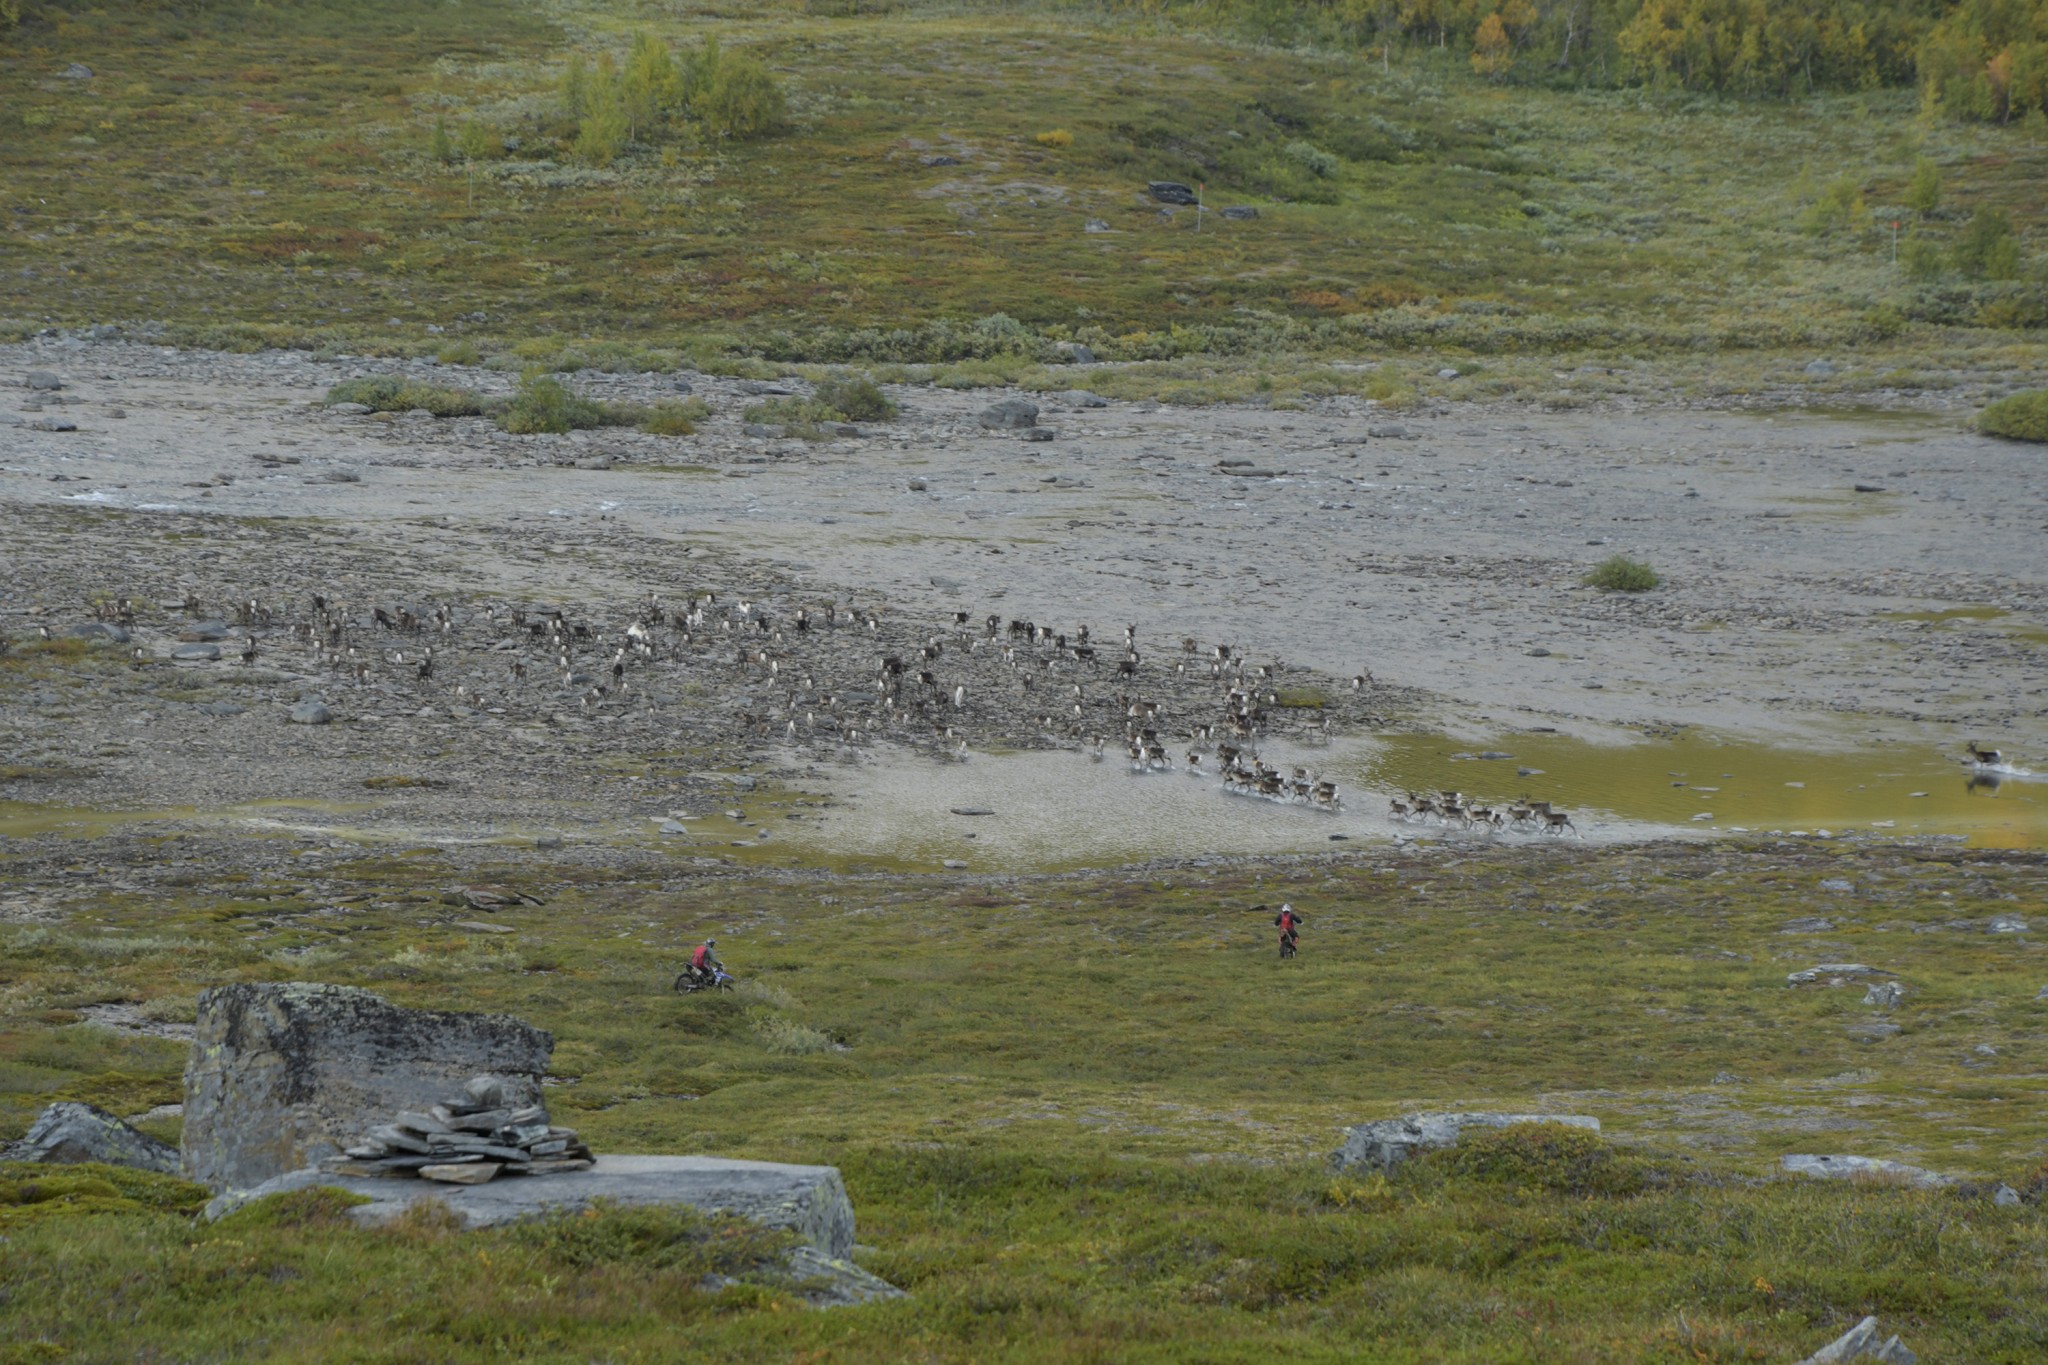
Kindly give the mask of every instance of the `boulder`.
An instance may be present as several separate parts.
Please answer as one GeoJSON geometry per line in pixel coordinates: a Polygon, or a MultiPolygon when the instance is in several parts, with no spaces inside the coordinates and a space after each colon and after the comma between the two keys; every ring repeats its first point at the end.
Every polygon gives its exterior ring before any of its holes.
{"type": "Polygon", "coordinates": [[[980,426],[993,429],[1023,429],[1035,426],[1040,411],[1035,403],[1019,398],[1000,400],[982,411],[978,419],[980,426]]]}
{"type": "Polygon", "coordinates": [[[316,700],[306,700],[293,705],[287,714],[287,722],[292,724],[313,725],[323,725],[331,723],[333,716],[332,711],[323,702],[316,700]]]}
{"type": "Polygon", "coordinates": [[[1497,1128],[1526,1123],[1553,1123],[1600,1132],[1600,1121],[1592,1116],[1572,1115],[1488,1113],[1421,1113],[1347,1128],[1344,1144],[1330,1158],[1337,1169],[1391,1170],[1417,1152],[1456,1145],[1466,1128],[1497,1128]]]}
{"type": "Polygon", "coordinates": [[[214,1199],[207,1216],[217,1217],[249,1201],[282,1192],[327,1185],[366,1196],[373,1202],[352,1207],[350,1217],[361,1224],[378,1225],[402,1216],[416,1201],[432,1197],[445,1203],[467,1229],[486,1227],[558,1211],[579,1211],[598,1199],[620,1206],[685,1205],[707,1212],[731,1213],[771,1227],[791,1229],[814,1248],[830,1256],[847,1256],[854,1242],[854,1212],[837,1168],[701,1156],[599,1155],[589,1171],[496,1180],[484,1185],[450,1188],[416,1180],[339,1174],[313,1169],[294,1170],[214,1199]]]}
{"type": "Polygon", "coordinates": [[[1815,1178],[1845,1180],[1862,1178],[1909,1185],[1916,1188],[1938,1188],[1954,1183],[1951,1177],[1895,1161],[1850,1155],[1787,1154],[1781,1158],[1781,1165],[1786,1171],[1815,1178]]]}
{"type": "Polygon", "coordinates": [[[65,386],[60,377],[53,372],[37,370],[32,370],[25,373],[24,383],[27,388],[36,391],[59,391],[65,386]]]}
{"type": "Polygon", "coordinates": [[[1835,1365],[1856,1360],[1869,1360],[1881,1362],[1885,1365],[1914,1365],[1918,1357],[1901,1342],[1896,1334],[1880,1341],[1877,1316],[1866,1316],[1846,1333],[1802,1361],[1798,1365],[1835,1365]]]}
{"type": "Polygon", "coordinates": [[[91,640],[96,639],[119,644],[129,643],[131,639],[129,632],[120,625],[106,622],[88,622],[75,628],[70,632],[74,637],[91,640]]]}
{"type": "Polygon", "coordinates": [[[1220,210],[1221,216],[1225,219],[1236,221],[1248,221],[1258,219],[1260,210],[1253,206],[1227,206],[1220,210]]]}
{"type": "Polygon", "coordinates": [[[1080,343],[1068,341],[1058,343],[1054,349],[1069,363],[1087,365],[1096,363],[1096,356],[1090,347],[1080,343]]]}
{"type": "Polygon", "coordinates": [[[1059,395],[1069,406],[1087,409],[1103,409],[1109,406],[1108,400],[1090,391],[1084,390],[1068,390],[1059,395]]]}
{"type": "Polygon", "coordinates": [[[1836,367],[1826,360],[1817,359],[1810,362],[1804,367],[1803,372],[1807,377],[1820,378],[1833,377],[1837,372],[1836,367]]]}
{"type": "Polygon", "coordinates": [[[114,1115],[89,1104],[59,1101],[42,1111],[21,1141],[0,1151],[0,1160],[58,1163],[102,1163],[176,1175],[180,1170],[178,1150],[133,1128],[114,1115]]]}
{"type": "Polygon", "coordinates": [[[1199,201],[1199,197],[1193,188],[1183,183],[1166,181],[1148,182],[1148,192],[1154,200],[1163,204],[1182,205],[1196,205],[1199,201]]]}
{"type": "Polygon", "coordinates": [[[83,63],[72,62],[62,72],[58,73],[60,79],[75,80],[85,80],[92,79],[95,73],[83,63]]]}
{"type": "Polygon", "coordinates": [[[500,1077],[510,1099],[521,1105],[537,1103],[553,1044],[552,1035],[508,1016],[403,1009],[361,989],[309,983],[269,983],[217,986],[200,997],[193,1047],[185,1074],[184,1166],[187,1176],[217,1191],[243,1190],[334,1156],[361,1138],[368,1127],[401,1110],[424,1110],[480,1073],[500,1077]]]}

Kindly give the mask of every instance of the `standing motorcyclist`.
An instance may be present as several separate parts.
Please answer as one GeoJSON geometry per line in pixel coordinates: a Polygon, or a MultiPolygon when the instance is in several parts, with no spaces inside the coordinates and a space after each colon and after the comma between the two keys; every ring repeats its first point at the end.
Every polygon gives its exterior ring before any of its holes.
{"type": "Polygon", "coordinates": [[[701,984],[711,984],[715,978],[715,973],[724,967],[715,954],[716,939],[708,939],[695,948],[689,961],[689,971],[694,980],[701,984]]]}
{"type": "Polygon", "coordinates": [[[1299,927],[1305,918],[1288,903],[1284,903],[1273,921],[1280,931],[1279,938],[1282,957],[1293,955],[1297,949],[1299,927]]]}

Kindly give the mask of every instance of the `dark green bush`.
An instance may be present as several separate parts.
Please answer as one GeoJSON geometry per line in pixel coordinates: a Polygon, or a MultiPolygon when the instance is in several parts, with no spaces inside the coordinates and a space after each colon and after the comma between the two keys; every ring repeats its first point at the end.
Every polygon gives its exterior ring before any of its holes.
{"type": "Polygon", "coordinates": [[[1643,1163],[1620,1154],[1596,1133],[1562,1124],[1536,1122],[1465,1133],[1455,1146],[1425,1156],[1420,1162],[1424,1169],[1444,1176],[1575,1196],[1623,1197],[1640,1193],[1649,1186],[1651,1173],[1643,1163]]]}
{"type": "Polygon", "coordinates": [[[1978,422],[1979,428],[1987,434],[2017,440],[2048,442],[2048,390],[2036,390],[2009,396],[1990,405],[1981,413],[1978,422]]]}
{"type": "Polygon", "coordinates": [[[1617,554],[1603,561],[1587,574],[1582,581],[1588,585],[1610,591],[1639,592],[1656,588],[1662,579],[1649,564],[1617,554]]]}
{"type": "Polygon", "coordinates": [[[695,433],[697,421],[708,415],[710,409],[700,400],[693,399],[683,402],[663,402],[648,406],[636,424],[643,431],[660,436],[687,436],[695,433]]]}
{"type": "Polygon", "coordinates": [[[898,408],[868,376],[862,375],[834,377],[819,384],[815,392],[815,400],[825,408],[837,413],[841,419],[851,422],[889,420],[898,414],[898,408]]]}
{"type": "Polygon", "coordinates": [[[525,377],[515,396],[498,419],[504,431],[517,434],[558,433],[613,424],[613,417],[602,403],[578,397],[564,383],[551,377],[537,374],[525,377]]]}
{"type": "Polygon", "coordinates": [[[364,376],[346,381],[330,389],[326,399],[329,404],[347,402],[361,403],[377,411],[407,411],[423,408],[438,417],[478,415],[483,411],[481,400],[468,390],[441,388],[396,376],[364,376]]]}

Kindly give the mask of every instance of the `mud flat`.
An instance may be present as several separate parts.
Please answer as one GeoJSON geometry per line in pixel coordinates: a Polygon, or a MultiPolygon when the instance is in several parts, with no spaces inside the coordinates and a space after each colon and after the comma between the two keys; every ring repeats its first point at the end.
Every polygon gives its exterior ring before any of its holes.
{"type": "MultiPolygon", "coordinates": [[[[2048,519],[2048,474],[2028,449],[1971,434],[1962,412],[1455,408],[1387,415],[1349,398],[1294,411],[1174,408],[1038,394],[1047,443],[982,429],[976,415],[1007,393],[902,389],[902,418],[823,443],[746,435],[741,381],[689,375],[716,415],[691,439],[612,431],[515,438],[480,420],[334,413],[317,400],[350,374],[403,370],[488,393],[509,390],[509,376],[440,366],[38,342],[0,349],[0,381],[49,370],[60,391],[1,390],[26,419],[61,415],[75,431],[0,424],[0,494],[8,517],[0,625],[25,655],[88,624],[93,599],[131,599],[130,642],[89,646],[90,669],[51,657],[7,677],[14,832],[48,808],[214,811],[260,801],[368,803],[351,824],[516,843],[579,827],[607,837],[709,801],[737,776],[815,795],[891,747],[928,754],[1119,747],[1129,701],[1151,699],[1176,764],[1189,727],[1216,721],[1227,686],[1209,672],[1217,643],[1267,669],[1242,685],[1268,712],[1261,738],[1314,745],[1326,715],[1336,735],[1405,736],[1445,760],[1350,768],[1355,811],[1406,785],[1466,786],[1499,800],[1530,784],[1512,764],[1481,789],[1450,759],[1464,749],[1697,740],[1871,756],[1873,772],[1916,771],[1976,738],[2048,768],[2048,562],[2025,549],[2048,519]],[[671,611],[716,591],[706,624],[591,704],[626,630],[656,593],[671,611]],[[293,637],[317,593],[345,604],[367,677],[293,637]],[[932,642],[934,683],[886,704],[863,698],[882,653],[911,658],[932,642]],[[1651,561],[1665,582],[1650,594],[1604,594],[1579,583],[1588,566],[1615,552],[1651,561]],[[508,621],[514,607],[585,624],[568,668],[508,621]],[[1044,623],[1073,639],[1085,622],[1102,659],[1087,666],[1009,634],[1010,620],[1044,623]],[[371,610],[448,611],[446,638],[375,630],[371,610]],[[206,616],[228,626],[220,660],[175,660],[178,635],[206,616]],[[797,610],[852,612],[842,629],[796,632],[797,610]],[[316,698],[336,723],[292,726],[288,708],[316,698]],[[1139,646],[1138,672],[1114,676],[1129,625],[1139,646]]],[[[2004,843],[2040,842],[2037,793],[2019,784],[1980,792],[2004,843]]],[[[675,391],[671,376],[576,376],[596,396],[649,400],[675,391]]],[[[1818,801],[1803,825],[1911,819],[1862,809],[1837,817],[1818,801]]],[[[1615,809],[1616,822],[1680,823],[1667,811],[1615,809]]],[[[1560,799],[1613,808],[1591,779],[1560,799]]]]}

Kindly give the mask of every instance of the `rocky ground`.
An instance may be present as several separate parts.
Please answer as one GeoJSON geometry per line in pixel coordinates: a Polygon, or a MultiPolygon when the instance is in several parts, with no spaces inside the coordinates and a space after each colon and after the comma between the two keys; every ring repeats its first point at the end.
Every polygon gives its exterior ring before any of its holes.
{"type": "Polygon", "coordinates": [[[10,801],[137,810],[319,800],[369,823],[400,801],[413,827],[447,836],[660,812],[679,792],[810,775],[866,751],[1108,747],[1148,728],[1175,764],[1187,747],[1402,726],[1479,734],[1541,726],[1595,737],[1679,725],[1820,745],[1876,738],[1943,746],[1986,735],[2015,749],[2042,748],[2045,563],[2024,548],[2048,520],[2048,478],[2030,449],[1971,435],[1959,413],[1458,410],[1388,416],[1347,398],[1299,411],[1106,403],[1080,390],[1037,399],[1048,442],[978,424],[998,393],[904,388],[901,418],[819,443],[750,433],[741,415],[762,384],[704,376],[575,376],[590,395],[646,401],[689,388],[715,409],[698,436],[666,439],[626,430],[512,437],[485,420],[334,412],[319,401],[342,378],[393,371],[502,394],[511,377],[432,364],[193,353],[50,337],[1,350],[0,492],[7,505],[0,627],[15,645],[4,738],[10,801]],[[1652,561],[1666,584],[1648,595],[1604,594],[1579,584],[1589,564],[1617,551],[1652,561]],[[42,632],[93,643],[43,658],[42,632]]]}

